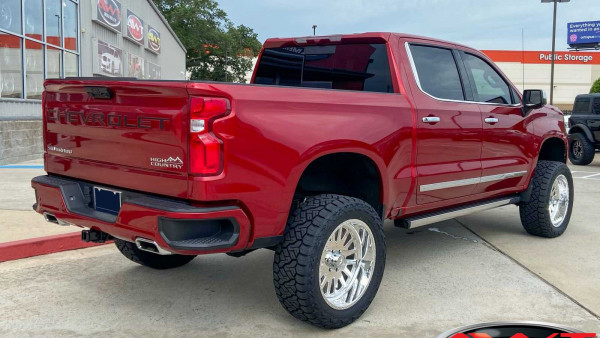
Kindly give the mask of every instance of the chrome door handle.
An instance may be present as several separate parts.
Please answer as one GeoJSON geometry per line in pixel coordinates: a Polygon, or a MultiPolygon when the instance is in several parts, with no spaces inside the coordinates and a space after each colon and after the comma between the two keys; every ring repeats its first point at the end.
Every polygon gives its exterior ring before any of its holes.
{"type": "Polygon", "coordinates": [[[423,117],[422,120],[425,123],[437,123],[441,121],[442,120],[438,117],[434,116],[429,116],[427,117],[423,117]]]}
{"type": "Polygon", "coordinates": [[[499,122],[498,118],[485,118],[485,123],[490,124],[498,123],[499,122]]]}

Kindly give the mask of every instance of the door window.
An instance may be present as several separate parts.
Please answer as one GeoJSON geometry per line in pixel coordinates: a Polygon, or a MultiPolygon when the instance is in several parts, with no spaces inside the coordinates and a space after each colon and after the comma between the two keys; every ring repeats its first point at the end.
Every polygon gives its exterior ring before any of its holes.
{"type": "Polygon", "coordinates": [[[423,91],[437,98],[443,99],[460,100],[465,99],[463,90],[457,66],[453,55],[450,49],[418,45],[410,45],[410,49],[416,70],[418,83],[423,91]]]}
{"type": "Polygon", "coordinates": [[[462,58],[472,83],[474,84],[475,100],[479,102],[506,104],[516,104],[517,98],[513,99],[511,96],[510,88],[499,73],[485,61],[478,57],[467,53],[463,53],[462,58]]]}

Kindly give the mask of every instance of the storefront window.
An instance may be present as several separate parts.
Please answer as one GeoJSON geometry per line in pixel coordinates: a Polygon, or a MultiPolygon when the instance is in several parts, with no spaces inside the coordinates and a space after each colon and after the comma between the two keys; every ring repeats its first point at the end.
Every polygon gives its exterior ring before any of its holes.
{"type": "Polygon", "coordinates": [[[25,43],[26,51],[25,49],[26,79],[26,91],[28,99],[41,99],[41,95],[43,91],[44,71],[44,63],[43,44],[28,40],[25,43]]]}
{"type": "Polygon", "coordinates": [[[21,39],[15,36],[3,33],[0,33],[0,98],[22,98],[22,54],[21,39]]]}
{"type": "Polygon", "coordinates": [[[62,78],[62,50],[49,46],[47,46],[47,78],[62,78]]]}
{"type": "Polygon", "coordinates": [[[75,54],[68,52],[64,51],[64,59],[65,77],[77,77],[78,75],[78,56],[75,54]]]}
{"type": "Polygon", "coordinates": [[[43,90],[43,83],[45,78],[75,77],[79,75],[79,57],[78,42],[79,34],[78,1],[70,0],[0,0],[0,98],[12,98],[41,99],[43,90]],[[44,27],[46,36],[44,38],[44,27]]]}
{"type": "Polygon", "coordinates": [[[46,9],[46,41],[51,44],[61,46],[61,34],[60,36],[61,28],[61,0],[46,0],[46,9]]]}
{"type": "Polygon", "coordinates": [[[21,0],[0,0],[0,29],[2,29],[19,34],[21,33],[21,0]]]}
{"type": "Polygon", "coordinates": [[[25,35],[32,38],[39,40],[43,40],[43,11],[42,0],[24,0],[24,5],[25,9],[24,13],[25,21],[25,35]]]}
{"type": "Polygon", "coordinates": [[[77,5],[69,0],[63,0],[63,7],[64,29],[64,35],[63,33],[64,41],[63,45],[67,50],[77,51],[77,32],[78,30],[77,5]]]}

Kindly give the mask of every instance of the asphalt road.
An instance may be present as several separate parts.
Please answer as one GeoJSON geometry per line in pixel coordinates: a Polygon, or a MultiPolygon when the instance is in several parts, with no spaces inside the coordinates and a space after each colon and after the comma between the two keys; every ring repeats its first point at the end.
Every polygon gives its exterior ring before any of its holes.
{"type": "MultiPolygon", "coordinates": [[[[598,223],[596,213],[600,192],[600,160],[589,166],[574,168],[576,193],[573,217],[567,232],[560,238],[548,240],[527,235],[520,225],[517,208],[511,206],[440,223],[410,231],[395,228],[386,222],[388,256],[384,278],[378,294],[368,311],[354,325],[335,331],[323,331],[298,321],[286,313],[277,300],[273,289],[271,268],[273,253],[262,249],[241,258],[219,255],[201,256],[182,268],[158,272],[127,261],[112,245],[0,263],[0,336],[76,336],[98,334],[117,336],[147,335],[156,336],[272,336],[336,335],[355,336],[433,337],[446,330],[462,325],[494,320],[537,320],[568,325],[582,330],[600,332],[600,256],[598,223]]],[[[19,180],[7,178],[8,172],[0,170],[0,181],[24,185],[19,180]]],[[[0,209],[0,225],[7,214],[0,209]]],[[[21,173],[14,176],[23,178],[29,174],[21,173]]],[[[10,203],[19,204],[15,197],[10,203]]]]}

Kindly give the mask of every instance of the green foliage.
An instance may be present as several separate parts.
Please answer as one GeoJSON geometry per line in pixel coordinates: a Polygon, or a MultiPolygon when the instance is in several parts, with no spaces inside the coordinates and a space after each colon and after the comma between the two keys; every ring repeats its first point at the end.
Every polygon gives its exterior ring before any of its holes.
{"type": "Polygon", "coordinates": [[[590,93],[600,93],[600,78],[598,78],[594,83],[591,88],[590,91],[590,93]]]}
{"type": "Polygon", "coordinates": [[[246,74],[252,69],[252,57],[257,56],[261,48],[261,44],[257,38],[257,34],[250,28],[243,25],[236,26],[227,18],[227,14],[218,7],[218,3],[214,0],[152,0],[161,11],[179,38],[187,49],[186,64],[188,70],[191,74],[191,79],[199,80],[218,81],[243,82],[246,74]]]}

